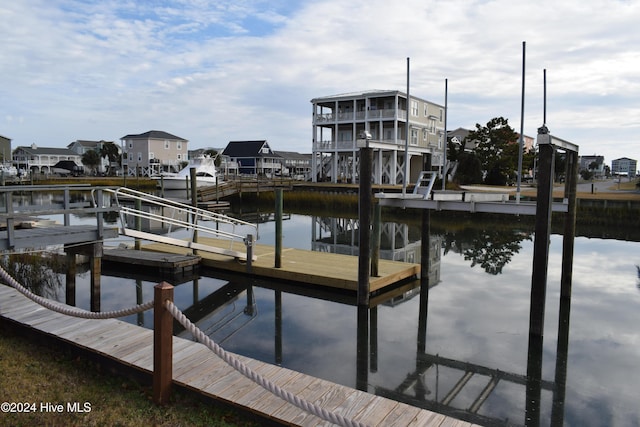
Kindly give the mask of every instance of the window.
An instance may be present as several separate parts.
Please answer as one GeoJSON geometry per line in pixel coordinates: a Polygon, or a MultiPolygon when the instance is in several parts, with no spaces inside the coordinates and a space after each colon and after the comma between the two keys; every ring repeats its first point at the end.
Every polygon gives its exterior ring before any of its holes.
{"type": "Polygon", "coordinates": [[[182,154],[178,153],[177,156],[177,160],[180,161],[182,160],[182,154]]]}
{"type": "Polygon", "coordinates": [[[182,149],[182,145],[181,141],[177,141],[177,150],[181,150],[182,149]]]}
{"type": "Polygon", "coordinates": [[[165,149],[169,149],[170,147],[170,142],[169,140],[165,140],[164,143],[164,147],[165,149]]]}
{"type": "Polygon", "coordinates": [[[133,148],[133,142],[132,140],[128,140],[128,148],[131,149],[133,148]]]}
{"type": "Polygon", "coordinates": [[[156,157],[155,156],[153,152],[150,152],[149,155],[149,159],[152,160],[156,157]]]}
{"type": "Polygon", "coordinates": [[[443,109],[440,109],[439,112],[439,119],[441,123],[443,120],[444,113],[443,109]]]}
{"type": "Polygon", "coordinates": [[[413,129],[412,127],[411,132],[411,144],[416,145],[418,144],[418,129],[413,129]]]}
{"type": "Polygon", "coordinates": [[[141,162],[142,160],[142,153],[140,152],[138,152],[138,157],[137,155],[138,160],[136,161],[141,162]]]}
{"type": "Polygon", "coordinates": [[[424,105],[424,116],[427,117],[428,117],[428,105],[426,102],[424,105]]]}
{"type": "Polygon", "coordinates": [[[128,159],[129,161],[133,161],[133,153],[129,152],[131,153],[128,153],[128,159]]]}
{"type": "Polygon", "coordinates": [[[411,115],[414,116],[418,116],[419,114],[418,101],[412,100],[411,103],[411,115]]]}

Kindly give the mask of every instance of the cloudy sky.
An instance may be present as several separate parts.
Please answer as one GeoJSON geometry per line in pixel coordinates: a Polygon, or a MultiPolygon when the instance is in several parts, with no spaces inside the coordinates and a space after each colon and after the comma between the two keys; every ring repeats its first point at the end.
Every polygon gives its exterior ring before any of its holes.
{"type": "Polygon", "coordinates": [[[537,0],[406,0],[402,2],[383,0],[238,0],[234,1],[170,0],[22,0],[1,2],[0,9],[0,135],[13,138],[13,146],[31,145],[63,147],[78,139],[118,141],[123,135],[161,129],[189,140],[189,148],[224,147],[230,140],[267,139],[275,150],[311,152],[311,98],[369,89],[406,90],[406,58],[411,62],[411,93],[439,104],[445,103],[445,78],[448,82],[448,128],[472,128],[498,116],[506,117],[513,128],[520,129],[523,42],[526,42],[526,87],[524,133],[534,137],[543,121],[543,69],[547,70],[547,124],[552,134],[580,145],[580,153],[604,155],[606,163],[623,156],[640,159],[640,31],[633,30],[640,20],[640,0],[537,0]]]}

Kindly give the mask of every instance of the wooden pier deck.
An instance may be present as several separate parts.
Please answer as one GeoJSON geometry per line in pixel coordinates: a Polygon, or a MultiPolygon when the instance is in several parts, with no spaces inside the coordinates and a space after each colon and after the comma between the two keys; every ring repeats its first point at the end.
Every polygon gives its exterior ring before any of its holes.
{"type": "MultiPolygon", "coordinates": [[[[150,374],[153,368],[153,331],[115,319],[101,320],[78,319],[51,311],[36,304],[9,286],[0,285],[0,323],[7,327],[21,328],[57,340],[98,357],[144,374],[150,374]]],[[[173,384],[199,393],[208,398],[234,406],[238,409],[247,411],[266,420],[284,425],[305,426],[329,425],[329,423],[280,399],[234,370],[203,345],[189,340],[173,337],[173,384]]],[[[284,368],[244,357],[237,356],[247,365],[276,384],[305,399],[351,419],[373,426],[432,426],[471,427],[470,423],[316,378],[284,368]]]]}
{"type": "MultiPolygon", "coordinates": [[[[358,257],[354,256],[289,248],[283,248],[281,256],[281,268],[275,268],[275,250],[273,246],[253,243],[253,255],[258,258],[252,262],[252,274],[260,277],[299,282],[319,286],[337,288],[356,292],[358,285],[358,257]]],[[[375,292],[404,280],[419,276],[421,265],[380,259],[379,264],[379,276],[370,278],[370,291],[375,292]]],[[[246,264],[230,257],[202,251],[198,251],[197,255],[201,257],[201,265],[208,267],[233,272],[246,273],[246,264]]],[[[144,244],[142,249],[156,252],[185,254],[185,248],[159,243],[144,244]]],[[[206,238],[201,238],[197,241],[211,246],[228,247],[229,241],[206,238]]],[[[233,250],[243,250],[244,244],[235,242],[233,250]]]]}

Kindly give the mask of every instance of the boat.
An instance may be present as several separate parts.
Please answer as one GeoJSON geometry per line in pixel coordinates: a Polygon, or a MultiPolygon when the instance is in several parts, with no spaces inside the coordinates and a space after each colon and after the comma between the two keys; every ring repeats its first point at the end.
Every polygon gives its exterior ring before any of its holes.
{"type": "Polygon", "coordinates": [[[196,188],[216,185],[216,180],[219,184],[222,181],[218,174],[214,163],[215,159],[207,155],[201,155],[194,158],[190,159],[189,164],[177,173],[163,173],[157,177],[158,187],[163,186],[167,190],[182,190],[190,188],[190,183],[191,169],[195,167],[196,173],[196,188]]]}

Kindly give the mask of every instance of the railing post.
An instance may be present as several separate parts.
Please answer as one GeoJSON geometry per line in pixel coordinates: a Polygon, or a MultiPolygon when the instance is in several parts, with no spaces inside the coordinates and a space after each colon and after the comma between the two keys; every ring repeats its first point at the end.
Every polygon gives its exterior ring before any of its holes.
{"type": "Polygon", "coordinates": [[[153,402],[158,405],[163,405],[169,403],[172,381],[172,347],[173,325],[173,318],[171,314],[167,309],[165,305],[166,301],[173,301],[173,286],[166,282],[161,282],[154,287],[154,360],[153,383],[153,402]]]}

